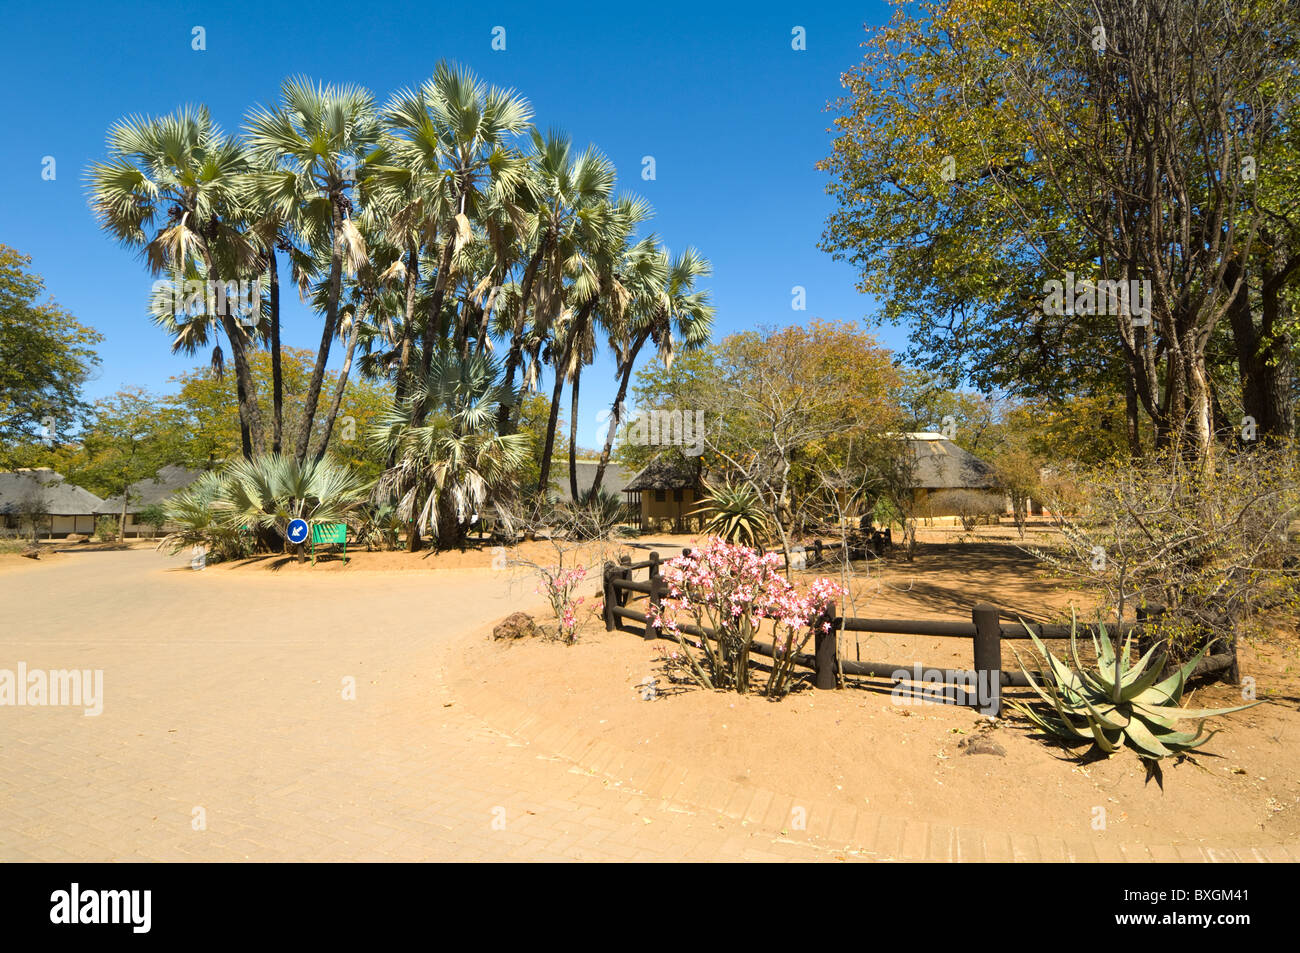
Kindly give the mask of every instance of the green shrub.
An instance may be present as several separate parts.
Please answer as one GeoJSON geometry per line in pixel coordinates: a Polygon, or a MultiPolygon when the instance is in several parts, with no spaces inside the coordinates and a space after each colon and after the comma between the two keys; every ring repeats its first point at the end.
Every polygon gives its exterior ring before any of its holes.
{"type": "Polygon", "coordinates": [[[269,539],[282,538],[291,520],[300,518],[310,522],[359,524],[360,507],[364,504],[369,486],[351,468],[326,458],[301,464],[280,455],[267,455],[250,460],[240,460],[224,470],[205,473],[187,489],[173,496],[164,506],[165,519],[179,526],[159,542],[173,553],[198,544],[207,548],[210,562],[246,557],[269,539]]]}
{"type": "Polygon", "coordinates": [[[1137,608],[1164,608],[1156,635],[1168,643],[1172,660],[1182,661],[1207,645],[1233,652],[1242,628],[1262,609],[1284,616],[1300,607],[1300,571],[1296,566],[1297,547],[1287,536],[1287,527],[1300,512],[1300,449],[1293,444],[1277,443],[1247,449],[1217,448],[1211,467],[1190,460],[1174,446],[1138,461],[1122,460],[1075,473],[1070,482],[1076,503],[1049,502],[1053,512],[1073,512],[1060,518],[1060,543],[1034,552],[1052,568],[1100,594],[1107,618],[1130,619],[1137,608]]]}
{"type": "Polygon", "coordinates": [[[615,535],[618,528],[626,519],[626,508],[623,502],[616,494],[603,490],[593,491],[589,489],[582,496],[578,503],[564,503],[557,507],[557,524],[567,530],[572,537],[582,539],[605,539],[615,535]]]}
{"type": "Polygon", "coordinates": [[[164,505],[155,503],[143,507],[136,518],[138,523],[152,527],[155,533],[161,531],[167,520],[164,505]]]}

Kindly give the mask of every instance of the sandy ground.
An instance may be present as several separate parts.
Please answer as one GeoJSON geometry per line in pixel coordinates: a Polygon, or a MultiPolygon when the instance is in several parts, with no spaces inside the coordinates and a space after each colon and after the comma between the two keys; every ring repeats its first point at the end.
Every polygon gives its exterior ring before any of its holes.
{"type": "MultiPolygon", "coordinates": [[[[1161,789],[1130,754],[1103,761],[1080,758],[1031,736],[1014,720],[991,730],[1006,757],[964,754],[959,742],[981,731],[979,716],[967,709],[895,704],[882,680],[837,693],[802,689],[779,704],[669,684],[657,659],[662,647],[626,633],[606,633],[595,615],[597,579],[587,582],[583,639],[572,648],[540,639],[506,646],[490,641],[491,624],[515,609],[539,610],[525,561],[552,562],[544,542],[510,554],[505,571],[492,572],[492,552],[431,557],[382,554],[446,573],[289,566],[284,575],[266,571],[268,560],[192,573],[185,558],[139,551],[0,558],[8,598],[0,601],[0,634],[8,659],[48,668],[79,666],[106,669],[110,703],[98,719],[39,708],[16,709],[0,739],[0,857],[51,859],[410,859],[496,857],[745,857],[754,843],[773,853],[796,847],[777,829],[627,800],[613,780],[570,765],[541,743],[521,742],[486,717],[502,698],[555,729],[731,783],[922,823],[1073,840],[1153,844],[1271,845],[1296,838],[1300,808],[1295,740],[1300,689],[1294,628],[1246,648],[1243,668],[1271,704],[1225,719],[1208,752],[1166,767],[1161,789]],[[339,676],[355,674],[360,693],[354,707],[339,701],[339,676]],[[192,806],[205,805],[215,821],[202,837],[190,828],[192,806]],[[503,804],[513,820],[505,835],[491,830],[486,818],[503,804]],[[637,688],[645,677],[659,677],[660,696],[643,702],[637,688]]],[[[1025,614],[1059,615],[1073,594],[1036,574],[1026,560],[985,540],[923,547],[916,561],[861,566],[859,615],[961,619],[979,598],[1025,614]]],[[[861,647],[863,659],[968,666],[969,643],[951,639],[878,639],[861,647]]],[[[1195,705],[1231,704],[1233,689],[1213,686],[1196,692],[1195,705]]],[[[666,554],[690,539],[637,540],[666,554]]]]}
{"type": "MultiPolygon", "coordinates": [[[[1235,838],[1247,846],[1293,839],[1300,831],[1300,635],[1293,624],[1243,648],[1242,668],[1267,704],[1211,723],[1225,730],[1194,756],[1164,765],[1162,781],[1148,780],[1140,759],[1128,752],[1107,759],[1070,751],[1031,735],[1028,723],[1012,713],[992,727],[970,709],[898,701],[885,680],[855,680],[853,689],[826,693],[806,686],[779,703],[671,684],[659,658],[670,642],[648,642],[627,632],[606,632],[590,606],[579,644],[569,647],[551,641],[493,642],[487,629],[464,643],[459,676],[481,692],[507,691],[527,708],[624,748],[708,769],[716,777],[817,799],[951,824],[1025,834],[1088,834],[1122,842],[1191,844],[1235,838]],[[986,731],[1006,755],[967,755],[959,743],[986,731]],[[639,685],[651,676],[662,690],[653,701],[642,700],[639,685]]],[[[1027,619],[1059,619],[1080,596],[1035,572],[1031,559],[1010,546],[976,542],[921,545],[915,562],[873,563],[858,583],[856,615],[885,618],[968,619],[971,604],[987,600],[1027,619]]],[[[861,647],[845,646],[845,658],[970,668],[971,644],[967,640],[865,635],[861,647]]],[[[1242,689],[1214,684],[1195,690],[1185,703],[1199,708],[1239,705],[1242,689]]],[[[1004,667],[1017,667],[1004,642],[1004,667]]]]}

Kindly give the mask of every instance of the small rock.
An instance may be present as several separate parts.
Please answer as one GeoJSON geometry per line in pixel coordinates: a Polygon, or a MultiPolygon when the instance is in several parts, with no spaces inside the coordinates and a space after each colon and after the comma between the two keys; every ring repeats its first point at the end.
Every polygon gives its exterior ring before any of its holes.
{"type": "Polygon", "coordinates": [[[974,737],[960,741],[958,747],[963,749],[963,753],[967,755],[977,755],[981,754],[1005,757],[1007,752],[1001,745],[985,737],[974,737]]]}
{"type": "Polygon", "coordinates": [[[540,635],[541,631],[532,617],[524,612],[514,612],[493,628],[493,640],[513,640],[540,635]]]}

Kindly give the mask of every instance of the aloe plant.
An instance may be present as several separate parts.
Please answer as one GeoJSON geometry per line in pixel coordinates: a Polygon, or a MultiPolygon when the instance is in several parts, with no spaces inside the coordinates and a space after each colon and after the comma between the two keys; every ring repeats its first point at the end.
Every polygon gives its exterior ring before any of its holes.
{"type": "Polygon", "coordinates": [[[1080,661],[1077,642],[1077,620],[1072,619],[1070,644],[1074,668],[1054,657],[1026,625],[1027,631],[1046,663],[1036,680],[1021,661],[1021,667],[1030,685],[1050,710],[1011,701],[1010,705],[1043,730],[1076,745],[1089,740],[1109,756],[1129,744],[1141,758],[1155,763],[1170,755],[1200,747],[1219,732],[1204,732],[1204,719],[1248,709],[1260,702],[1222,709],[1188,709],[1180,706],[1186,681],[1206,650],[1200,652],[1165,679],[1159,679],[1166,661],[1155,645],[1137,660],[1130,659],[1131,635],[1118,652],[1101,624],[1093,638],[1098,666],[1088,671],[1080,661]],[[1178,720],[1195,720],[1195,732],[1181,732],[1176,729],[1178,720]]]}
{"type": "Polygon", "coordinates": [[[761,496],[751,485],[746,483],[734,484],[728,482],[717,486],[705,484],[706,494],[691,515],[704,517],[703,532],[717,536],[730,543],[742,545],[759,545],[770,535],[771,527],[761,496]]]}

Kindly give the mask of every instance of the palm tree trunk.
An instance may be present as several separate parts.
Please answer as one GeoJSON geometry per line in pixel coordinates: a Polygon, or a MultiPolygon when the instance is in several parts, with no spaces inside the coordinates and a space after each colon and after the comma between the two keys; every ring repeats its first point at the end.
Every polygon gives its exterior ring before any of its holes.
{"type": "Polygon", "coordinates": [[[579,393],[581,364],[573,370],[571,394],[571,407],[569,461],[569,475],[571,498],[576,504],[580,499],[576,471],[577,429],[579,402],[579,393]]]}
{"type": "MultiPolygon", "coordinates": [[[[543,239],[526,267],[521,283],[519,313],[505,364],[504,388],[508,396],[513,390],[515,373],[518,369],[522,354],[522,341],[527,325],[528,310],[537,272],[548,244],[548,239],[543,239]]],[[[512,430],[513,401],[503,401],[498,413],[498,435],[504,435],[512,430]]]]}
{"type": "Polygon", "coordinates": [[[467,295],[460,300],[454,323],[453,341],[456,352],[461,361],[467,360],[468,355],[469,323],[477,313],[467,295]]]}
{"type": "Polygon", "coordinates": [[[242,409],[247,401],[247,392],[243,381],[236,376],[237,404],[241,408],[240,425],[241,451],[245,459],[251,459],[254,454],[250,429],[247,419],[243,416],[242,409]]]}
{"type": "Polygon", "coordinates": [[[504,436],[512,430],[512,397],[514,389],[514,380],[522,355],[522,329],[517,329],[513,337],[505,362],[503,384],[507,399],[503,400],[498,412],[498,422],[497,426],[498,434],[504,436]]]}
{"type": "Polygon", "coordinates": [[[481,311],[475,349],[476,355],[484,354],[489,337],[489,325],[492,311],[500,289],[500,285],[495,285],[490,291],[486,301],[481,311]]]}
{"type": "Polygon", "coordinates": [[[348,380],[359,333],[359,328],[370,302],[365,301],[357,308],[349,334],[344,359],[334,391],[333,398],[326,417],[323,433],[315,457],[317,461],[322,460],[326,453],[336,417],[342,401],[348,380]]]}
{"type": "MultiPolygon", "coordinates": [[[[446,237],[443,254],[440,262],[422,342],[422,375],[427,378],[430,370],[434,347],[435,334],[440,324],[442,307],[448,282],[448,274],[454,249],[454,225],[446,237]]],[[[412,422],[413,426],[421,426],[425,419],[427,412],[424,402],[420,400],[413,409],[412,422]]]]}
{"type": "Polygon", "coordinates": [[[308,454],[311,434],[324,375],[337,325],[338,308],[341,286],[342,258],[342,211],[337,202],[333,202],[333,207],[331,260],[326,313],[321,342],[306,395],[305,404],[295,449],[295,456],[299,464],[304,463],[308,454]]]}
{"type": "Polygon", "coordinates": [[[621,413],[637,355],[648,338],[648,333],[642,333],[637,338],[627,357],[621,372],[619,387],[611,408],[612,416],[611,421],[593,481],[591,492],[595,494],[603,483],[603,476],[610,459],[614,437],[621,420],[621,413]]]}
{"type": "MultiPolygon", "coordinates": [[[[414,338],[415,308],[419,277],[419,242],[407,242],[407,259],[404,282],[405,306],[399,353],[399,365],[395,382],[395,396],[394,405],[397,409],[402,407],[408,395],[410,386],[410,361],[414,338]]],[[[386,461],[386,467],[391,468],[396,464],[397,448],[393,447],[386,461]]]]}
{"type": "Polygon", "coordinates": [[[283,389],[280,332],[280,301],[278,275],[278,263],[273,240],[269,248],[271,331],[271,350],[273,401],[272,453],[280,453],[282,449],[283,433],[283,389]]]}
{"type": "Polygon", "coordinates": [[[405,308],[400,351],[399,365],[395,386],[396,403],[400,406],[408,391],[409,382],[408,378],[411,348],[413,344],[413,338],[415,307],[419,276],[419,250],[417,242],[408,243],[404,285],[405,301],[405,308]]]}
{"type": "Polygon", "coordinates": [[[228,314],[221,316],[221,322],[231,346],[232,359],[235,366],[240,420],[247,428],[248,433],[244,443],[244,454],[247,459],[264,451],[264,434],[255,385],[248,360],[245,342],[240,329],[228,314]]]}
{"type": "Polygon", "coordinates": [[[539,494],[545,494],[549,486],[555,438],[558,427],[558,415],[563,385],[565,377],[563,368],[567,365],[568,355],[567,350],[555,368],[555,379],[541,464],[538,488],[539,494]]]}

